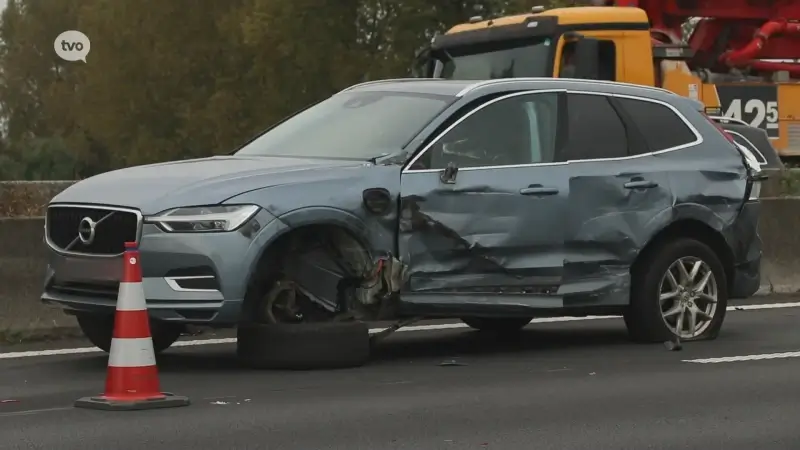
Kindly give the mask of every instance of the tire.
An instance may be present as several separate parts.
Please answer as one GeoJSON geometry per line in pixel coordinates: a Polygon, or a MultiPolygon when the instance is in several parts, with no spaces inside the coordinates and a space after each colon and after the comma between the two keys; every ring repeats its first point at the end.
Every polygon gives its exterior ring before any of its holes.
{"type": "MultiPolygon", "coordinates": [[[[100,315],[78,314],[76,318],[81,329],[85,337],[95,346],[108,353],[110,350],[114,326],[114,316],[100,315]]],[[[158,354],[169,348],[172,344],[178,340],[183,330],[182,326],[151,320],[150,324],[154,350],[154,353],[158,354]]]]}
{"type": "Polygon", "coordinates": [[[532,319],[531,317],[525,318],[489,318],[471,317],[460,319],[468,326],[477,330],[495,333],[513,333],[518,331],[530,323],[532,319]]]}
{"type": "Polygon", "coordinates": [[[364,322],[319,322],[288,324],[275,324],[241,323],[237,330],[237,355],[244,364],[255,369],[302,370],[347,368],[363,366],[368,360],[370,353],[370,344],[368,327],[364,322]]]}
{"type": "MultiPolygon", "coordinates": [[[[664,243],[644,257],[632,274],[631,303],[624,315],[624,319],[631,339],[638,342],[651,343],[679,339],[683,341],[712,340],[717,337],[724,321],[728,300],[727,279],[721,260],[710,247],[701,242],[686,238],[678,239],[664,243]],[[716,307],[707,324],[693,336],[679,336],[662,316],[662,306],[659,299],[662,291],[661,282],[672,265],[683,258],[697,259],[705,263],[704,270],[710,268],[716,286],[716,307]]],[[[667,300],[664,306],[666,310],[677,305],[678,298],[667,300]]],[[[706,300],[699,299],[692,303],[702,309],[709,304],[706,300]]],[[[688,326],[686,319],[683,326],[688,326]]],[[[703,277],[698,273],[698,279],[703,277]]]]}

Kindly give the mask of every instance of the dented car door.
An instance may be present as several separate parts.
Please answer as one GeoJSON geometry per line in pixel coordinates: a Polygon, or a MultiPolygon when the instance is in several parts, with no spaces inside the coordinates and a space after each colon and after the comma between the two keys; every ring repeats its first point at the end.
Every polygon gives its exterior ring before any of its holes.
{"type": "Polygon", "coordinates": [[[564,305],[573,307],[618,306],[628,305],[631,279],[631,267],[640,251],[656,233],[672,220],[673,194],[668,171],[652,152],[678,150],[691,145],[697,138],[666,104],[626,98],[619,98],[599,93],[568,93],[568,138],[565,150],[570,168],[569,209],[566,222],[564,281],[560,292],[564,298],[564,305]],[[633,122],[634,115],[662,129],[642,131],[633,122]],[[626,112],[630,101],[636,109],[626,112]]]}
{"type": "Polygon", "coordinates": [[[487,102],[466,114],[447,128],[410,162],[401,179],[401,213],[399,235],[400,256],[408,263],[408,281],[404,291],[411,293],[515,293],[554,292],[561,283],[563,260],[563,224],[568,195],[567,164],[556,162],[555,148],[559,135],[558,112],[563,94],[551,91],[508,94],[487,102]]]}

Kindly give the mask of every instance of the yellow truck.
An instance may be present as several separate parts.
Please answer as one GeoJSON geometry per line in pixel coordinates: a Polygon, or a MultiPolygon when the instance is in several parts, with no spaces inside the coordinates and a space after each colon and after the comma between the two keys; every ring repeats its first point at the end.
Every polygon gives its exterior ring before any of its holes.
{"type": "MultiPolygon", "coordinates": [[[[747,9],[753,0],[728,0],[718,12],[705,10],[717,3],[707,0],[703,9],[691,8],[676,12],[670,10],[686,3],[679,0],[626,1],[627,6],[593,6],[550,9],[535,7],[529,13],[489,19],[475,17],[433,38],[429,46],[418,53],[413,72],[415,76],[458,79],[483,79],[525,77],[565,77],[597,79],[660,87],[702,101],[710,115],[723,116],[764,130],[784,160],[800,157],[800,86],[791,78],[800,74],[800,64],[769,61],[764,59],[793,55],[800,59],[800,45],[792,41],[797,23],[780,21],[781,30],[768,19],[753,20],[753,16],[778,14],[768,11],[747,9]],[[710,14],[696,21],[695,30],[687,42],[682,40],[680,28],[686,18],[710,14]],[[736,15],[748,15],[750,20],[745,21],[736,15]],[[733,28],[735,33],[723,33],[726,28],[733,28]]],[[[800,12],[800,1],[791,7],[800,12]]]]}

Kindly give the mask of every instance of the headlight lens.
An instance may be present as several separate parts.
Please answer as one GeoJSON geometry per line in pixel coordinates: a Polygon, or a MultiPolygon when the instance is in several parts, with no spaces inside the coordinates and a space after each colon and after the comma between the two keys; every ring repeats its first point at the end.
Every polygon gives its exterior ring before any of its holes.
{"type": "Polygon", "coordinates": [[[240,227],[254,216],[260,208],[255,205],[225,205],[223,206],[207,206],[176,208],[147,218],[145,222],[157,224],[166,231],[171,232],[217,232],[232,231],[240,227]]]}

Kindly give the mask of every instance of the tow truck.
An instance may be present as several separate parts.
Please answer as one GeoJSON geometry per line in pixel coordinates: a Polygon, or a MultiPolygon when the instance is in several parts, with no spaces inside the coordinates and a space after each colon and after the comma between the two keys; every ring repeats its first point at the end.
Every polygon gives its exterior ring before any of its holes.
{"type": "Polygon", "coordinates": [[[566,77],[605,80],[660,87],[702,101],[708,115],[725,117],[764,130],[784,161],[800,159],[800,24],[800,2],[787,0],[594,0],[593,5],[550,9],[534,6],[529,13],[492,18],[475,17],[436,36],[417,55],[413,69],[414,76],[431,78],[478,79],[526,77],[566,77]],[[684,39],[683,26],[690,20],[694,22],[694,30],[684,39]]]}

